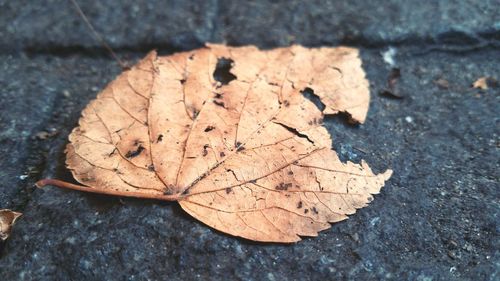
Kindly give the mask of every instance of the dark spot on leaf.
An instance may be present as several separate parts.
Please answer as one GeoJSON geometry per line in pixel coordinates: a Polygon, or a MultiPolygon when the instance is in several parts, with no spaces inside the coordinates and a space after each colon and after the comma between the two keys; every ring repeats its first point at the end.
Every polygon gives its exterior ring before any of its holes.
{"type": "Polygon", "coordinates": [[[314,92],[314,90],[308,87],[305,88],[305,89],[301,91],[302,95],[307,99],[313,103],[318,109],[318,110],[322,111],[324,110],[326,106],[322,103],[320,99],[314,92]]]}
{"type": "Polygon", "coordinates": [[[154,165],[152,164],[148,166],[148,170],[151,171],[155,171],[154,165]]]}
{"type": "Polygon", "coordinates": [[[213,97],[216,99],[221,99],[222,98],[222,94],[218,93],[215,93],[217,94],[213,97]]]}
{"type": "Polygon", "coordinates": [[[212,102],[218,106],[225,108],[225,106],[224,102],[216,100],[212,100],[214,101],[212,102]]]}
{"type": "Polygon", "coordinates": [[[236,145],[237,151],[241,151],[245,149],[243,145],[242,147],[242,143],[238,141],[237,143],[236,141],[236,145]]]}
{"type": "Polygon", "coordinates": [[[308,209],[304,209],[304,214],[306,214],[310,211],[308,209]]]}
{"type": "Polygon", "coordinates": [[[275,186],[275,189],[278,190],[288,190],[288,188],[292,187],[292,184],[290,183],[282,183],[284,182],[280,183],[279,185],[275,186]]]}
{"type": "Polygon", "coordinates": [[[319,213],[317,209],[314,207],[312,207],[311,210],[316,214],[318,214],[319,213]]]}
{"type": "Polygon", "coordinates": [[[302,208],[303,204],[302,201],[299,201],[297,205],[298,210],[299,209],[302,208]]]}
{"type": "Polygon", "coordinates": [[[163,136],[164,135],[160,134],[157,139],[157,143],[162,141],[163,140],[163,136]]]}
{"type": "Polygon", "coordinates": [[[293,171],[288,171],[288,175],[293,175],[294,174],[293,171]]]}
{"type": "Polygon", "coordinates": [[[214,72],[213,74],[213,78],[217,81],[221,83],[222,85],[226,85],[237,78],[235,75],[230,72],[234,62],[232,59],[226,58],[219,58],[214,72]]]}
{"type": "Polygon", "coordinates": [[[215,127],[213,126],[207,126],[204,131],[205,132],[209,132],[215,129],[215,127]]]}
{"type": "Polygon", "coordinates": [[[284,104],[285,107],[289,107],[290,104],[288,100],[284,100],[283,104],[284,104]]]}
{"type": "Polygon", "coordinates": [[[141,145],[139,145],[136,150],[132,150],[127,152],[125,156],[127,158],[133,158],[139,155],[145,148],[141,145]]]}
{"type": "Polygon", "coordinates": [[[180,82],[182,84],[184,84],[186,81],[186,79],[181,79],[180,82]]]}
{"type": "Polygon", "coordinates": [[[202,154],[204,158],[208,153],[208,150],[206,149],[210,146],[207,144],[205,144],[203,148],[202,154]]]}
{"type": "Polygon", "coordinates": [[[220,157],[225,157],[225,153],[224,152],[220,152],[219,156],[220,154],[220,157]]]}
{"type": "Polygon", "coordinates": [[[226,194],[229,194],[232,190],[232,188],[226,188],[225,190],[226,194]]]}

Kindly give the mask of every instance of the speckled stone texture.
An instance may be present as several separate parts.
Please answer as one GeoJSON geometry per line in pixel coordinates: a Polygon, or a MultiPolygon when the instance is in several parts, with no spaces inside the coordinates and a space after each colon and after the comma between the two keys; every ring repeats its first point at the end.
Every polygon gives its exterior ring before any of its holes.
{"type": "Polygon", "coordinates": [[[497,1],[192,1],[78,1],[95,26],[125,60],[133,62],[155,47],[163,54],[200,47],[205,42],[225,42],[232,45],[254,44],[266,48],[299,43],[309,46],[345,44],[360,48],[364,67],[371,84],[372,103],[366,124],[358,126],[348,125],[343,117],[326,118],[325,123],[334,139],[334,146],[343,160],[359,161],[364,158],[377,172],[392,167],[394,175],[373,202],[348,220],[334,225],[316,238],[307,238],[295,245],[262,244],[231,237],[213,230],[185,214],[176,203],[113,197],[63,190],[51,187],[40,190],[33,188],[34,181],[47,176],[73,180],[64,166],[64,148],[70,130],[75,126],[82,108],[121,71],[93,38],[68,1],[0,1],[0,177],[0,208],[9,208],[25,213],[16,225],[9,240],[0,246],[0,280],[362,280],[498,280],[500,276],[500,185],[499,147],[500,89],[494,82],[488,90],[472,89],[471,84],[478,78],[488,75],[500,81],[500,12],[497,1]],[[378,94],[386,88],[391,69],[400,68],[401,75],[393,89],[402,99],[378,94]],[[382,58],[391,46],[395,50],[393,66],[382,58]]]}

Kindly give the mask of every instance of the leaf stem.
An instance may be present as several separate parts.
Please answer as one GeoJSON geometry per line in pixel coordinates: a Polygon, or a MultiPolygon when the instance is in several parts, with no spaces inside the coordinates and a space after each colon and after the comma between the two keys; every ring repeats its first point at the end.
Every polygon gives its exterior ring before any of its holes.
{"type": "Polygon", "coordinates": [[[49,179],[43,179],[36,182],[35,184],[39,189],[47,185],[57,186],[56,187],[69,189],[86,192],[96,193],[100,194],[111,195],[140,198],[155,199],[167,201],[177,201],[183,198],[178,194],[169,195],[163,194],[151,194],[139,192],[131,192],[129,191],[125,192],[112,189],[99,189],[93,188],[86,186],[75,184],[55,179],[49,179]]]}
{"type": "Polygon", "coordinates": [[[129,67],[128,67],[126,63],[121,60],[107,43],[101,35],[96,31],[83,11],[79,5],[76,1],[77,0],[70,0],[77,11],[94,36],[110,54],[117,62],[122,69],[123,70],[127,70],[131,68],[129,67]]]}

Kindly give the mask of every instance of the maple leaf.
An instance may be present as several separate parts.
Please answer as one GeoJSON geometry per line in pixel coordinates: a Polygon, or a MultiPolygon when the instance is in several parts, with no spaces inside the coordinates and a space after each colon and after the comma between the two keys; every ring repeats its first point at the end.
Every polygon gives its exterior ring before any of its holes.
{"type": "Polygon", "coordinates": [[[251,46],[234,48],[221,45],[208,45],[202,49],[160,57],[153,52],[131,69],[123,73],[111,83],[83,110],[79,125],[69,136],[66,164],[81,185],[66,183],[55,180],[41,180],[38,185],[52,184],[79,190],[117,195],[178,201],[186,212],[208,225],[223,232],[257,241],[292,242],[300,240],[300,236],[316,236],[319,231],[329,228],[331,223],[343,220],[360,208],[367,205],[391,175],[391,170],[376,176],[366,164],[342,163],[332,149],[331,137],[322,125],[323,115],[343,111],[359,122],[365,121],[369,100],[368,83],[364,76],[357,50],[345,47],[308,49],[298,46],[263,51],[251,46]],[[312,89],[325,105],[324,113],[301,94],[306,89],[312,89]]]}
{"type": "Polygon", "coordinates": [[[0,212],[0,240],[5,241],[10,235],[11,230],[16,221],[22,214],[17,212],[12,211],[8,209],[1,209],[0,212]]]}

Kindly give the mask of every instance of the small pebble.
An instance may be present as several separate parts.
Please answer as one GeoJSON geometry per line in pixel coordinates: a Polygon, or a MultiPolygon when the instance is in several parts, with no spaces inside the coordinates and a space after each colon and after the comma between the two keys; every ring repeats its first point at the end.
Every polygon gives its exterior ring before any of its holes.
{"type": "Polygon", "coordinates": [[[355,233],[351,235],[351,238],[356,242],[360,241],[359,240],[359,234],[357,233],[355,233]]]}
{"type": "Polygon", "coordinates": [[[395,58],[395,56],[397,52],[395,48],[391,47],[390,46],[387,50],[381,53],[383,59],[388,65],[392,67],[396,65],[395,58]]]}

